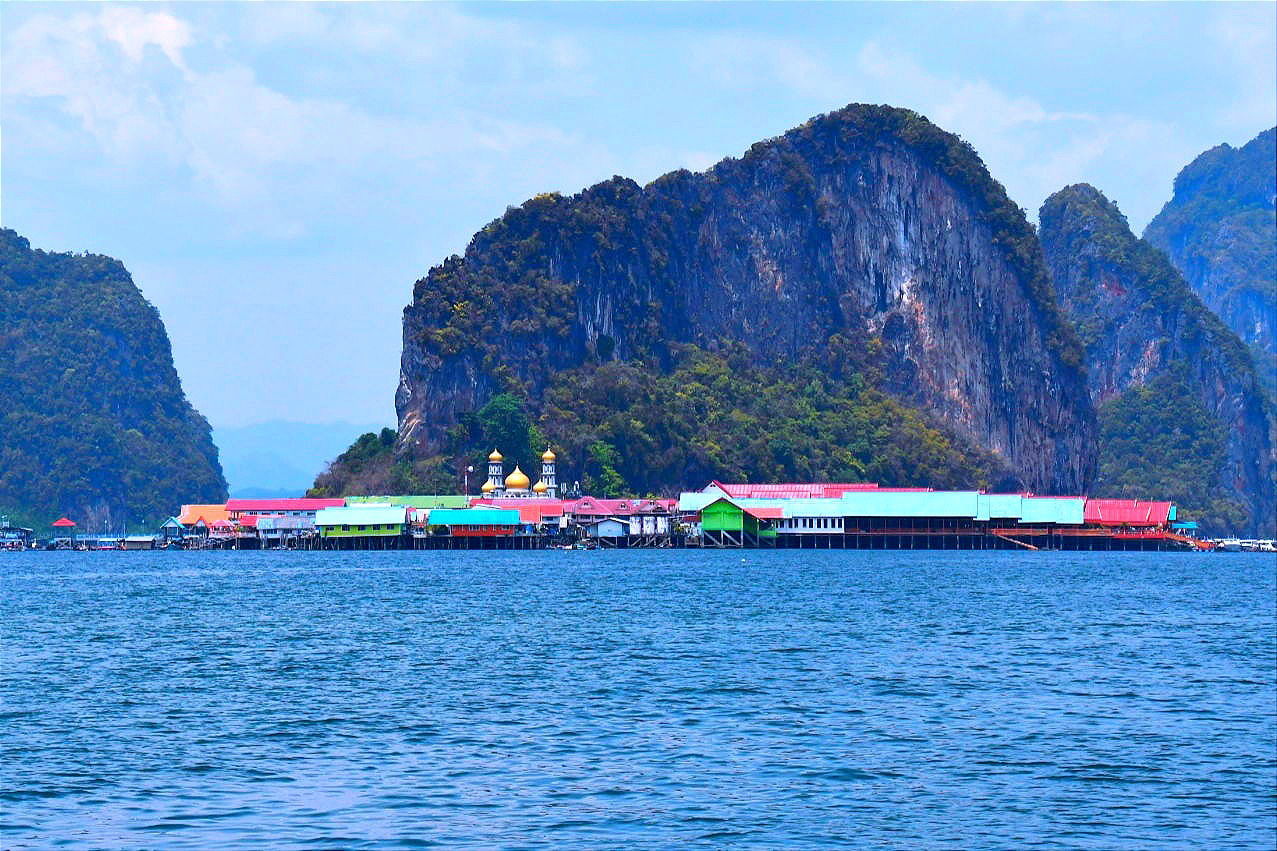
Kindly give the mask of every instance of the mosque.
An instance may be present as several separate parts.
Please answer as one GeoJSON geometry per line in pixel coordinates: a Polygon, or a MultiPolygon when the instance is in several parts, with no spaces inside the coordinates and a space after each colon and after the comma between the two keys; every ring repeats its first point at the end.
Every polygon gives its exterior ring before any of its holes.
{"type": "Polygon", "coordinates": [[[558,488],[556,478],[556,455],[548,447],[541,457],[541,476],[535,485],[531,484],[530,479],[517,465],[511,474],[504,476],[503,455],[495,448],[488,458],[488,478],[481,488],[483,495],[490,498],[539,498],[558,499],[558,488]]]}

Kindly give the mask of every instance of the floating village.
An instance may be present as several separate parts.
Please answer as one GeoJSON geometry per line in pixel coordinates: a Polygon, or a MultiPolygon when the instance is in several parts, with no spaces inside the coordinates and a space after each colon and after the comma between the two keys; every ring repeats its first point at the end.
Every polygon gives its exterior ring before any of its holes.
{"type": "Polygon", "coordinates": [[[1212,540],[1199,537],[1196,522],[1179,520],[1173,502],[886,487],[870,483],[798,483],[760,484],[711,482],[701,489],[672,498],[606,498],[561,495],[554,451],[545,450],[536,484],[517,465],[506,475],[504,457],[496,449],[489,455],[487,477],[478,495],[354,496],[339,498],[230,499],[222,504],[186,504],[150,535],[87,534],[69,516],[53,521],[51,537],[37,540],[33,531],[0,521],[0,548],[65,550],[236,549],[303,550],[733,548],[741,549],[978,550],[998,549],[1155,551],[1170,550],[1274,550],[1272,541],[1212,540]]]}

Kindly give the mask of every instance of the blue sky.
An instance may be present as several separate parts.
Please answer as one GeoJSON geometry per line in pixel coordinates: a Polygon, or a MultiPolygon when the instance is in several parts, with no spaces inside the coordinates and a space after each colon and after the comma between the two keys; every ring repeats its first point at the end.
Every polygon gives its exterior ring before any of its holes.
{"type": "Polygon", "coordinates": [[[1201,151],[1222,141],[1240,145],[1277,121],[1277,4],[569,4],[54,4],[2,3],[0,219],[44,249],[100,252],[121,258],[165,319],[188,397],[219,427],[271,420],[393,422],[403,309],[414,281],[448,254],[463,252],[470,235],[510,206],[540,191],[572,192],[617,173],[645,182],[678,166],[699,169],[819,114],[856,101],[910,106],[972,142],[1013,198],[1034,215],[1044,197],[1067,183],[1091,181],[1116,200],[1138,230],[1165,203],[1176,171],[1201,151]]]}

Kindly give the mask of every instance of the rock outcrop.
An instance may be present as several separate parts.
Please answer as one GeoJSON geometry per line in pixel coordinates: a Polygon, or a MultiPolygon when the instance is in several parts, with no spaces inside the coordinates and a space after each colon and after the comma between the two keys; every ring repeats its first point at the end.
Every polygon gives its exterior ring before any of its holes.
{"type": "Polygon", "coordinates": [[[1203,153],[1181,171],[1174,182],[1174,195],[1145,231],[1145,238],[1165,251],[1205,304],[1217,313],[1252,349],[1261,381],[1272,395],[1277,395],[1277,129],[1268,129],[1239,149],[1223,144],[1203,153]]]}
{"type": "Polygon", "coordinates": [[[1240,339],[1203,305],[1162,251],[1133,234],[1119,209],[1095,188],[1085,184],[1068,187],[1049,197],[1040,211],[1041,239],[1063,309],[1075,322],[1086,351],[1090,393],[1099,411],[1101,427],[1100,472],[1093,492],[1104,497],[1175,498],[1188,515],[1200,518],[1212,532],[1272,533],[1275,519],[1274,470],[1264,401],[1248,351],[1240,339]]]}
{"type": "Polygon", "coordinates": [[[398,401],[400,452],[420,456],[439,451],[461,419],[499,392],[512,392],[535,410],[557,374],[619,360],[668,372],[682,344],[717,353],[744,346],[753,362],[783,368],[814,362],[837,338],[864,354],[879,389],[915,409],[956,439],[993,452],[1022,487],[1042,491],[1081,492],[1092,474],[1095,425],[1076,337],[1058,309],[1034,231],[969,146],[911,111],[855,104],[752,147],[742,158],[725,160],[703,173],[673,172],[644,187],[619,176],[572,196],[542,195],[514,208],[476,234],[463,257],[451,257],[418,282],[404,316],[404,345],[398,401]]]}
{"type": "Polygon", "coordinates": [[[208,423],[187,401],[173,363],[169,340],[157,310],[144,299],[121,262],[106,256],[32,251],[27,240],[11,230],[0,228],[0,511],[42,529],[63,513],[90,532],[143,528],[175,511],[181,502],[218,502],[226,499],[226,486],[208,423]]]}

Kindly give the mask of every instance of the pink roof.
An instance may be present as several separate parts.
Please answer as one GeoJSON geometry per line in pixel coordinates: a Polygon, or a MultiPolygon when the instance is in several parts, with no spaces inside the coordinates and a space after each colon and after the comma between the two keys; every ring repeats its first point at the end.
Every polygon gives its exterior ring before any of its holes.
{"type": "Polygon", "coordinates": [[[75,522],[66,517],[63,517],[58,520],[53,522],[51,525],[56,528],[68,528],[77,526],[75,522]]]}
{"type": "Polygon", "coordinates": [[[1116,499],[1087,499],[1084,510],[1084,522],[1090,524],[1121,526],[1122,525],[1161,525],[1167,523],[1172,506],[1171,502],[1116,499]]]}
{"type": "Polygon", "coordinates": [[[836,498],[847,492],[854,491],[877,490],[879,485],[872,483],[780,483],[758,484],[744,483],[730,484],[714,481],[713,484],[729,496],[736,498],[759,498],[768,499],[791,498],[836,498]]]}
{"type": "Polygon", "coordinates": [[[576,515],[591,516],[628,516],[636,514],[669,513],[677,506],[677,500],[669,499],[607,499],[588,496],[564,503],[564,509],[576,515]]]}
{"type": "MultiPolygon", "coordinates": [[[[474,498],[470,500],[470,506],[488,506],[506,509],[518,509],[523,517],[524,509],[537,508],[537,518],[544,517],[557,517],[562,515],[564,511],[564,501],[555,499],[519,498],[474,498]]],[[[535,520],[529,521],[525,519],[524,522],[538,522],[535,520]]],[[[534,516],[529,512],[528,517],[534,516]]]]}
{"type": "Polygon", "coordinates": [[[715,480],[712,484],[732,498],[777,499],[808,498],[838,498],[849,492],[879,491],[888,492],[931,492],[932,488],[920,487],[881,487],[875,483],[778,483],[756,484],[747,483],[727,484],[715,480]]]}
{"type": "Polygon", "coordinates": [[[230,512],[250,512],[256,514],[296,511],[316,511],[323,508],[344,506],[345,502],[343,498],[278,498],[276,499],[231,499],[226,502],[226,509],[230,512]]]}

